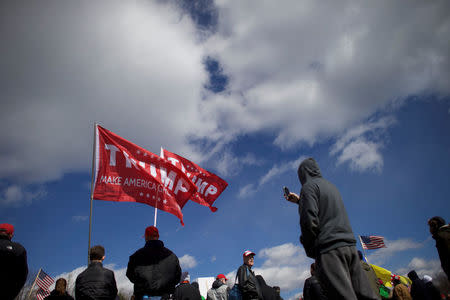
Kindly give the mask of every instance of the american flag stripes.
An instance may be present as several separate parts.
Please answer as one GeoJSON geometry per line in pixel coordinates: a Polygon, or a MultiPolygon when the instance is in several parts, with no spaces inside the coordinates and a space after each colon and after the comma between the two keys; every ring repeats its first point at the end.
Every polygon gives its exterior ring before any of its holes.
{"type": "Polygon", "coordinates": [[[36,279],[36,283],[42,290],[47,291],[48,291],[50,287],[54,282],[53,278],[51,277],[47,274],[41,269],[36,279]]]}
{"type": "Polygon", "coordinates": [[[50,296],[50,292],[42,289],[40,287],[39,289],[36,293],[36,298],[40,300],[42,300],[48,296],[49,294],[50,296]]]}
{"type": "Polygon", "coordinates": [[[381,248],[386,247],[384,243],[384,237],[378,236],[360,236],[362,247],[363,249],[368,250],[381,248]]]}

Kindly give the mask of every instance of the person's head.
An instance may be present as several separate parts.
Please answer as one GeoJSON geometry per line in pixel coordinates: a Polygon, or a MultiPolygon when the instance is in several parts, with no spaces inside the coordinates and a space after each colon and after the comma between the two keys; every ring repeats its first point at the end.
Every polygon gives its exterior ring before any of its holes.
{"type": "Polygon", "coordinates": [[[150,226],[145,229],[145,241],[156,240],[160,239],[159,238],[159,233],[158,229],[154,226],[150,226]]]}
{"type": "Polygon", "coordinates": [[[190,276],[188,272],[187,271],[182,273],[180,283],[189,283],[190,281],[190,276]]]}
{"type": "Polygon", "coordinates": [[[310,272],[313,277],[315,274],[315,263],[312,263],[310,266],[310,272]]]}
{"type": "Polygon", "coordinates": [[[243,254],[243,258],[244,264],[245,264],[250,267],[252,267],[254,264],[254,259],[255,253],[251,252],[253,251],[246,250],[243,254]]]}
{"type": "Polygon", "coordinates": [[[100,245],[96,245],[91,248],[89,252],[90,259],[91,263],[93,261],[103,261],[105,258],[105,251],[104,247],[100,245]]]}
{"type": "Polygon", "coordinates": [[[442,217],[436,216],[434,217],[433,217],[428,220],[429,230],[431,234],[432,234],[436,233],[439,228],[446,224],[444,219],[442,217]]]}
{"type": "Polygon", "coordinates": [[[411,270],[407,275],[409,279],[411,279],[413,281],[419,278],[415,270],[411,270]]]}
{"type": "Polygon", "coordinates": [[[198,290],[199,290],[199,283],[195,281],[190,284],[198,290]]]}
{"type": "Polygon", "coordinates": [[[302,185],[310,178],[313,177],[320,177],[321,173],[318,165],[316,161],[312,158],[307,158],[301,162],[298,168],[298,178],[302,185]]]}
{"type": "Polygon", "coordinates": [[[224,274],[221,274],[217,275],[216,279],[220,281],[225,284],[227,280],[227,279],[224,274]]]}
{"type": "Polygon", "coordinates": [[[393,285],[396,286],[399,284],[401,284],[400,277],[396,275],[393,280],[393,285]]]}
{"type": "Polygon", "coordinates": [[[273,288],[277,294],[279,297],[280,295],[280,287],[278,286],[273,286],[273,288]]]}
{"type": "Polygon", "coordinates": [[[4,224],[0,224],[0,236],[4,236],[11,240],[14,234],[14,226],[10,224],[6,223],[2,223],[4,224]]]}
{"type": "Polygon", "coordinates": [[[55,285],[55,289],[59,295],[62,295],[66,293],[67,283],[67,282],[64,278],[60,278],[56,281],[55,285]]]}

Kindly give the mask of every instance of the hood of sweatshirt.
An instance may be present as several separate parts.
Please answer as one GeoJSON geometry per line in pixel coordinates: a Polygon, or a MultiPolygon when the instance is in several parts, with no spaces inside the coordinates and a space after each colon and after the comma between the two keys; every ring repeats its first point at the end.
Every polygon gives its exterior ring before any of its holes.
{"type": "Polygon", "coordinates": [[[212,285],[212,288],[215,289],[219,288],[221,286],[225,284],[223,282],[219,280],[215,280],[212,285]]]}
{"type": "Polygon", "coordinates": [[[310,179],[316,177],[322,177],[319,167],[316,161],[312,158],[308,158],[304,160],[303,160],[299,166],[298,171],[298,176],[301,183],[303,185],[310,179]]]}

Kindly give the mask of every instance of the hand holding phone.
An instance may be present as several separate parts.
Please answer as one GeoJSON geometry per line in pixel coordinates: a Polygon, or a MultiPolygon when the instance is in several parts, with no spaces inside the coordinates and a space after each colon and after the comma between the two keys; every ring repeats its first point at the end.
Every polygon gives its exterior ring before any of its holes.
{"type": "Polygon", "coordinates": [[[286,197],[288,197],[290,193],[289,189],[285,186],[283,188],[285,198],[286,197]]]}
{"type": "Polygon", "coordinates": [[[285,186],[284,185],[283,190],[285,199],[290,202],[299,204],[299,197],[298,195],[294,193],[290,193],[289,189],[285,186]]]}

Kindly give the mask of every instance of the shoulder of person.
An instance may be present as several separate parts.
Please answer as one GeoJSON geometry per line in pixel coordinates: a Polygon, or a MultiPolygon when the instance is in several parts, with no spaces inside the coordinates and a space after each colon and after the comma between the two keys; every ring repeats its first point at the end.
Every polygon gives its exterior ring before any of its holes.
{"type": "Polygon", "coordinates": [[[323,178],[315,178],[311,180],[310,180],[303,185],[302,186],[301,190],[301,194],[313,192],[318,190],[319,188],[318,181],[323,178]]]}
{"type": "Polygon", "coordinates": [[[6,251],[11,251],[18,254],[26,253],[26,251],[24,247],[19,243],[9,240],[1,240],[2,242],[2,248],[6,248],[8,250],[6,251]]]}
{"type": "Polygon", "coordinates": [[[247,265],[243,264],[239,266],[238,271],[238,272],[242,270],[246,271],[245,270],[246,266],[247,265]]]}
{"type": "Polygon", "coordinates": [[[104,272],[109,274],[113,276],[114,276],[114,271],[113,271],[110,269],[103,267],[103,270],[106,271],[104,272]]]}
{"type": "Polygon", "coordinates": [[[20,251],[25,252],[26,254],[26,250],[25,247],[21,244],[17,242],[12,242],[12,243],[17,250],[20,251]]]}

